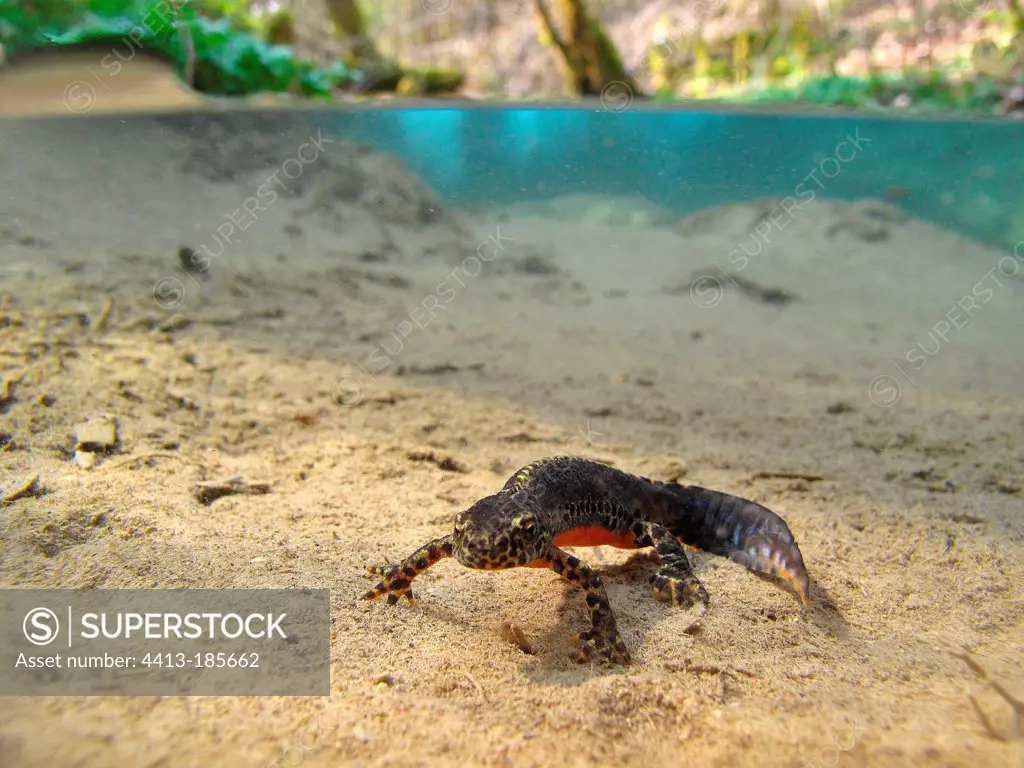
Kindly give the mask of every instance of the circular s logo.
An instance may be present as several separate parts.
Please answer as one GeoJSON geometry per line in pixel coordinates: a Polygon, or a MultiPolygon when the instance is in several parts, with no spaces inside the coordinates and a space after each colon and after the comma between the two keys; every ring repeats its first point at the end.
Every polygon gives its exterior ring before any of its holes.
{"type": "Polygon", "coordinates": [[[724,291],[723,285],[716,277],[705,275],[697,278],[690,286],[690,293],[691,299],[697,307],[702,309],[706,308],[710,309],[716,307],[721,301],[723,297],[724,291]]]}
{"type": "Polygon", "coordinates": [[[443,15],[451,11],[454,4],[454,0],[421,0],[421,7],[429,14],[437,16],[443,15]]]}
{"type": "Polygon", "coordinates": [[[154,299],[158,306],[166,310],[174,310],[181,306],[185,297],[185,286],[180,280],[174,277],[162,277],[154,284],[153,295],[154,299]]]}
{"type": "Polygon", "coordinates": [[[59,621],[57,616],[51,609],[40,607],[27,612],[23,622],[23,631],[27,640],[37,646],[47,645],[55,640],[59,632],[59,621]]]}
{"type": "Polygon", "coordinates": [[[900,400],[902,388],[899,381],[893,376],[885,374],[876,377],[869,385],[868,390],[869,399],[875,406],[886,409],[895,406],[900,400]]]}
{"type": "Polygon", "coordinates": [[[96,98],[96,90],[92,85],[84,81],[76,81],[69,84],[66,88],[63,95],[63,102],[65,107],[71,112],[75,114],[83,114],[89,112],[95,104],[96,98]]]}
{"type": "Polygon", "coordinates": [[[600,102],[604,110],[610,112],[622,112],[629,108],[633,101],[633,91],[627,83],[620,81],[614,81],[605,85],[602,89],[600,95],[600,102]]]}
{"type": "Polygon", "coordinates": [[[331,391],[332,399],[339,405],[343,407],[355,407],[362,403],[365,394],[363,384],[359,377],[353,374],[344,374],[333,382],[331,391]]]}

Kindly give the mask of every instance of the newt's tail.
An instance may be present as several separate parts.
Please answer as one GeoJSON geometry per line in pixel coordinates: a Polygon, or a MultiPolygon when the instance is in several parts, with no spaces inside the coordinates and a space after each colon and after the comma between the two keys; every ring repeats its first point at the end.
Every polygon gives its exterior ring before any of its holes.
{"type": "Polygon", "coordinates": [[[766,507],[746,499],[696,486],[687,486],[668,483],[661,484],[669,498],[666,525],[681,542],[711,553],[728,557],[753,571],[781,579],[795,591],[803,604],[808,605],[809,580],[800,550],[790,529],[781,517],[766,507]]]}

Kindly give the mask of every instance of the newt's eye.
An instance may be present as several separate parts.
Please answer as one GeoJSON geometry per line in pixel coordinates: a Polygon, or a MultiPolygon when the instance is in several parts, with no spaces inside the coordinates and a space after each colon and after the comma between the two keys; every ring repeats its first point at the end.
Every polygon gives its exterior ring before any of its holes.
{"type": "Polygon", "coordinates": [[[533,534],[536,528],[535,522],[528,520],[523,522],[521,526],[522,531],[527,534],[533,534]]]}

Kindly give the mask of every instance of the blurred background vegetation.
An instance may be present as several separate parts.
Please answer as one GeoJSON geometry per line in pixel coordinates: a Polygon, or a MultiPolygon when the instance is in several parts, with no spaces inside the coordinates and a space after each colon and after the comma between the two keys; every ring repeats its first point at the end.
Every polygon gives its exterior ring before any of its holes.
{"type": "Polygon", "coordinates": [[[232,95],[271,91],[334,99],[370,94],[448,94],[477,99],[553,99],[630,92],[638,99],[711,98],[751,102],[792,101],[835,106],[1024,115],[1024,0],[483,0],[22,0],[0,0],[0,41],[8,61],[37,48],[106,44],[124,61],[140,48],[169,59],[184,80],[200,91],[232,95]]]}

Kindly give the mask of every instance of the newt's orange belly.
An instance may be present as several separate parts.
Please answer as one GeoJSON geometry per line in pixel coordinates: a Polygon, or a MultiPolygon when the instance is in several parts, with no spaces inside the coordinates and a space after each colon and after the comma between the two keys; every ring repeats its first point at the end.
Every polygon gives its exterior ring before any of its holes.
{"type": "Polygon", "coordinates": [[[560,547],[577,547],[610,546],[622,549],[637,549],[638,547],[634,536],[628,532],[614,532],[600,526],[589,526],[572,529],[558,534],[553,541],[554,545],[560,547]]]}

